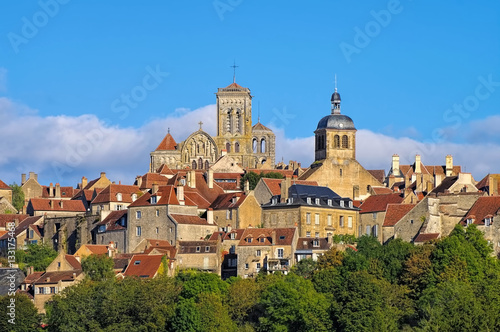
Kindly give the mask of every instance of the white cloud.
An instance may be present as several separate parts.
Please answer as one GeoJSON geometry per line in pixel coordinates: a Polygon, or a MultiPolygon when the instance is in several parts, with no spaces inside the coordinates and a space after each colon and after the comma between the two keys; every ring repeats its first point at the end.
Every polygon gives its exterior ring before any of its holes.
{"type": "MultiPolygon", "coordinates": [[[[117,125],[107,124],[94,115],[41,117],[36,111],[24,105],[17,104],[6,98],[0,98],[0,140],[2,148],[0,155],[0,179],[8,183],[19,182],[21,173],[32,171],[39,173],[39,179],[42,184],[57,182],[66,185],[75,185],[84,175],[90,179],[98,177],[101,171],[105,171],[111,180],[132,183],[136,175],[147,173],[149,166],[149,153],[157,147],[169,128],[174,138],[179,142],[185,139],[193,132],[199,129],[198,121],[204,121],[203,129],[214,136],[216,129],[215,105],[210,105],[190,111],[182,109],[163,119],[154,119],[139,128],[122,128],[117,125]]],[[[477,180],[489,172],[499,172],[495,167],[500,163],[500,142],[494,142],[496,131],[488,143],[483,144],[442,142],[427,144],[411,138],[396,138],[367,130],[358,130],[357,135],[357,159],[368,169],[389,169],[393,153],[399,154],[403,165],[413,163],[415,154],[421,154],[423,163],[427,165],[437,164],[443,165],[447,154],[453,154],[455,164],[462,165],[464,171],[472,172],[477,180]]],[[[276,162],[294,160],[301,162],[303,167],[308,167],[314,159],[314,136],[288,138],[283,128],[272,128],[276,135],[276,162]]],[[[476,122],[471,128],[480,133],[483,129],[492,130],[499,123],[486,119],[484,123],[476,122]]]]}

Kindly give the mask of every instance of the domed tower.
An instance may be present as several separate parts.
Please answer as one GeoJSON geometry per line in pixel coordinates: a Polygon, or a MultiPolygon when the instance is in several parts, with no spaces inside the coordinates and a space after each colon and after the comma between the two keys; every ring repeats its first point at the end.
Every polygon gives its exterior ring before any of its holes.
{"type": "Polygon", "coordinates": [[[341,99],[336,87],[331,99],[331,114],[322,118],[319,122],[315,131],[315,162],[326,159],[349,160],[355,160],[355,155],[356,141],[355,142],[356,130],[353,121],[350,117],[341,114],[341,99]]]}

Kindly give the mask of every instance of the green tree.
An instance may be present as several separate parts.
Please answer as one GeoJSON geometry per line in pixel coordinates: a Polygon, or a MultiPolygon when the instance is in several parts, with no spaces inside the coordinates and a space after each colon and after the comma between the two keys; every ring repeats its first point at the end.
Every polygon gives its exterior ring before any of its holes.
{"type": "Polygon", "coordinates": [[[317,261],[316,268],[319,270],[325,269],[333,267],[337,267],[341,265],[344,258],[344,253],[338,250],[334,247],[332,247],[332,248],[325,252],[323,255],[319,256],[317,261]]]}
{"type": "Polygon", "coordinates": [[[244,186],[247,180],[249,183],[249,189],[252,190],[254,189],[261,178],[269,178],[282,179],[283,177],[282,173],[276,172],[269,172],[265,173],[261,172],[262,173],[258,174],[252,171],[248,172],[242,177],[240,181],[240,185],[241,189],[244,189],[244,186]]]}
{"type": "Polygon", "coordinates": [[[25,197],[24,192],[23,192],[21,187],[19,186],[14,182],[14,183],[10,185],[10,186],[12,190],[12,204],[18,211],[22,211],[22,209],[24,206],[25,201],[25,197]]]}
{"type": "Polygon", "coordinates": [[[20,268],[26,273],[28,266],[33,266],[35,271],[45,271],[46,267],[57,257],[57,252],[47,244],[29,244],[26,250],[17,250],[15,254],[16,258],[16,262],[18,262],[20,268]]]}
{"type": "Polygon", "coordinates": [[[41,318],[36,308],[31,300],[25,294],[16,294],[13,296],[4,296],[0,297],[0,331],[11,332],[29,332],[36,331],[40,324],[41,318]],[[16,308],[11,311],[11,308],[16,308]],[[15,314],[15,317],[11,314],[15,314]]]}
{"type": "Polygon", "coordinates": [[[218,275],[211,273],[200,272],[192,270],[186,270],[178,272],[176,279],[182,282],[182,287],[181,296],[185,298],[196,298],[199,294],[204,293],[213,293],[218,294],[222,296],[226,296],[228,291],[229,286],[227,282],[222,281],[218,275]]]}
{"type": "Polygon", "coordinates": [[[191,332],[195,332],[202,331],[201,315],[197,307],[193,298],[188,299],[181,299],[176,305],[175,314],[172,320],[171,329],[172,332],[179,331],[191,332]]]}
{"type": "Polygon", "coordinates": [[[317,267],[317,262],[315,261],[311,258],[306,258],[308,259],[302,259],[296,264],[291,268],[291,272],[294,273],[299,276],[309,279],[311,278],[317,267]]]}
{"type": "Polygon", "coordinates": [[[114,263],[113,259],[105,255],[90,255],[83,258],[81,262],[82,269],[85,274],[89,278],[94,281],[102,281],[108,279],[114,278],[114,273],[113,269],[114,263]]]}
{"type": "Polygon", "coordinates": [[[201,317],[202,330],[208,332],[214,332],[225,331],[229,332],[238,330],[235,322],[230,318],[227,306],[223,305],[220,295],[213,293],[201,293],[198,297],[198,302],[196,306],[201,317]]]}
{"type": "Polygon", "coordinates": [[[231,282],[228,290],[227,303],[229,313],[232,319],[236,321],[240,327],[241,326],[248,322],[255,323],[256,319],[256,307],[259,300],[262,289],[261,284],[258,284],[255,280],[250,278],[248,279],[234,278],[231,282]]]}

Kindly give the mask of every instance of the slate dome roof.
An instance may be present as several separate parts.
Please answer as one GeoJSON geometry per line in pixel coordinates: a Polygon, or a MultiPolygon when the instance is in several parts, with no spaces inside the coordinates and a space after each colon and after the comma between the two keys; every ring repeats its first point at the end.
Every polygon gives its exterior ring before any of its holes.
{"type": "Polygon", "coordinates": [[[331,114],[324,117],[318,122],[317,129],[337,129],[356,130],[353,120],[348,116],[340,114],[331,114]]]}

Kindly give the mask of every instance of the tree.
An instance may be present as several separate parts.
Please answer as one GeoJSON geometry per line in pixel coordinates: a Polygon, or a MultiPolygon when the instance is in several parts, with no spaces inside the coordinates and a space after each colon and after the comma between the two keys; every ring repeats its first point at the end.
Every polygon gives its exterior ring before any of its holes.
{"type": "Polygon", "coordinates": [[[315,261],[311,258],[306,258],[308,259],[302,259],[296,264],[291,268],[291,272],[294,273],[299,276],[309,279],[311,278],[313,274],[317,267],[317,262],[315,261]]]}
{"type": "Polygon", "coordinates": [[[327,251],[322,255],[318,257],[317,264],[317,269],[320,270],[335,267],[342,265],[342,261],[344,257],[344,253],[338,250],[334,247],[333,247],[327,251]]]}
{"type": "Polygon", "coordinates": [[[261,172],[262,173],[258,174],[252,171],[251,171],[245,174],[241,179],[240,184],[241,189],[244,189],[244,184],[245,186],[246,181],[249,181],[249,189],[252,190],[254,189],[261,178],[267,178],[282,179],[283,177],[282,173],[276,172],[269,172],[265,173],[261,172]]]}
{"type": "Polygon", "coordinates": [[[241,326],[248,322],[256,322],[256,306],[260,298],[261,290],[261,284],[259,284],[253,279],[249,279],[233,278],[236,280],[232,280],[228,291],[227,304],[229,313],[233,320],[234,320],[241,326]]]}
{"type": "Polygon", "coordinates": [[[18,262],[20,268],[26,273],[28,266],[33,266],[35,271],[44,271],[51,262],[57,257],[57,253],[54,249],[49,246],[45,244],[29,244],[26,250],[17,250],[15,254],[16,258],[16,262],[18,262]]]}
{"type": "Polygon", "coordinates": [[[102,281],[108,279],[114,278],[114,273],[113,269],[114,263],[113,259],[105,255],[90,255],[83,258],[81,262],[82,269],[85,274],[89,278],[94,281],[102,281]]]}
{"type": "Polygon", "coordinates": [[[10,185],[10,186],[12,190],[12,204],[18,211],[22,211],[25,201],[25,197],[24,192],[23,192],[21,187],[19,186],[14,182],[14,183],[10,185]]]}
{"type": "Polygon", "coordinates": [[[210,332],[214,332],[225,331],[229,332],[238,330],[236,324],[229,316],[227,306],[223,305],[220,295],[213,293],[201,293],[198,297],[198,302],[196,305],[201,318],[201,326],[203,327],[203,331],[210,332]]]}
{"type": "Polygon", "coordinates": [[[25,294],[16,294],[13,296],[4,296],[0,297],[0,331],[18,332],[27,332],[36,331],[40,324],[41,319],[36,308],[31,300],[25,294]],[[8,315],[11,311],[9,307],[13,308],[13,311],[16,316],[8,315]]]}

